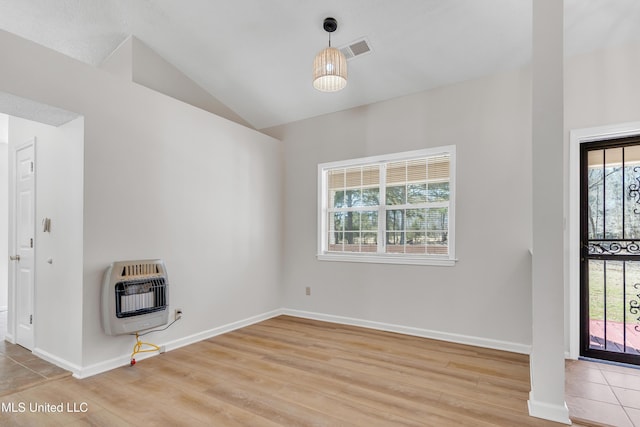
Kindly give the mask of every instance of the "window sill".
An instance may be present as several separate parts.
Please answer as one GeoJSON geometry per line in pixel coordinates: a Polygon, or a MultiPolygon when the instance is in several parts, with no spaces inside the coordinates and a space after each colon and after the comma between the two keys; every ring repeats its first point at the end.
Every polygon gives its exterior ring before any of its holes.
{"type": "Polygon", "coordinates": [[[377,255],[346,254],[340,253],[341,254],[323,253],[317,255],[317,259],[321,261],[355,262],[366,263],[391,264],[417,265],[434,266],[454,266],[458,259],[446,258],[432,258],[403,256],[377,255]]]}

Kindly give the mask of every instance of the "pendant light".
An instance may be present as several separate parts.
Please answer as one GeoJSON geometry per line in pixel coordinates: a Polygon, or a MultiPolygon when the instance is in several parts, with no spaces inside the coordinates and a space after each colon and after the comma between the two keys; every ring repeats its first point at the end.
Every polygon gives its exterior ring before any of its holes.
{"type": "Polygon", "coordinates": [[[333,18],[329,17],[324,20],[323,27],[325,31],[329,33],[329,46],[317,54],[314,61],[313,70],[313,85],[315,89],[325,92],[334,92],[343,89],[347,83],[347,65],[345,56],[340,50],[331,46],[331,33],[337,29],[337,21],[333,18]]]}

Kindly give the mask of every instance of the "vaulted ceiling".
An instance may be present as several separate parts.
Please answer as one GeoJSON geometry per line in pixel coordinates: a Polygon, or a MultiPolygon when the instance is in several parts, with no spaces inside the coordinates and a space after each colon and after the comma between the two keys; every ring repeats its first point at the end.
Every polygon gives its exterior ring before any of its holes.
{"type": "MultiPolygon", "coordinates": [[[[256,128],[263,128],[388,99],[523,66],[531,60],[531,0],[127,0],[0,0],[0,28],[41,44],[89,64],[98,65],[130,35],[134,35],[256,128]],[[369,41],[373,52],[349,60],[349,78],[347,88],[337,93],[319,93],[311,86],[311,67],[314,55],[327,45],[328,38],[321,25],[326,16],[336,17],[339,27],[332,37],[332,44],[339,47],[364,37],[369,41]]],[[[571,55],[628,42],[640,42],[640,3],[636,0],[565,0],[565,54],[571,55]]]]}

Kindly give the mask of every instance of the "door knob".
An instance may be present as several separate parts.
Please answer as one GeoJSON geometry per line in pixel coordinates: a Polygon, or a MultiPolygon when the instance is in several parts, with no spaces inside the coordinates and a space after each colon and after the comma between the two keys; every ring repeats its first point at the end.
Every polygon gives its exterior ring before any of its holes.
{"type": "Polygon", "coordinates": [[[16,255],[14,256],[10,256],[10,260],[13,261],[19,261],[20,259],[20,255],[16,255]]]}

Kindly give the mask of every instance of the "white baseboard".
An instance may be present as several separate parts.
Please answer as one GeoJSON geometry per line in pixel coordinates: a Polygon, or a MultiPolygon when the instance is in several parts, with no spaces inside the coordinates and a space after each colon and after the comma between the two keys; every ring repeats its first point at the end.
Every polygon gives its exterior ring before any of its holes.
{"type": "Polygon", "coordinates": [[[559,405],[536,401],[531,390],[529,397],[528,404],[529,415],[533,417],[549,420],[565,424],[571,425],[572,423],[569,417],[569,411],[566,403],[558,404],[559,405]]]}
{"type": "MultiPolygon", "coordinates": [[[[129,365],[131,361],[131,353],[127,353],[129,354],[120,356],[94,364],[84,367],[73,373],[74,378],[82,379],[118,368],[122,366],[129,365]]],[[[142,360],[152,356],[152,353],[143,353],[136,357],[137,360],[142,360]]]]}
{"type": "Polygon", "coordinates": [[[12,344],[16,344],[16,342],[14,336],[8,332],[6,332],[5,335],[5,341],[6,341],[12,344]]]}
{"type": "MultiPolygon", "coordinates": [[[[161,343],[156,343],[158,346],[165,347],[165,351],[170,351],[185,346],[196,343],[200,341],[257,323],[282,314],[282,310],[278,309],[269,312],[254,316],[194,334],[179,339],[161,343]]],[[[82,379],[123,366],[129,365],[131,361],[129,352],[128,354],[120,356],[82,368],[77,371],[73,371],[76,378],[82,379]]],[[[142,353],[136,356],[136,361],[140,361],[158,355],[158,353],[151,352],[149,353],[142,353]]]]}
{"type": "Polygon", "coordinates": [[[278,309],[242,320],[231,323],[182,338],[168,342],[165,345],[167,351],[173,350],[185,346],[232,331],[278,316],[283,314],[282,309],[278,309]]]}
{"type": "Polygon", "coordinates": [[[68,361],[58,357],[44,350],[38,348],[34,348],[32,352],[34,355],[68,371],[72,372],[75,377],[76,373],[80,371],[81,367],[68,361]]]}
{"type": "Polygon", "coordinates": [[[386,331],[456,343],[500,350],[522,354],[531,354],[531,346],[517,343],[444,332],[412,327],[339,316],[289,309],[283,309],[282,314],[298,317],[330,322],[386,331]]]}
{"type": "MultiPolygon", "coordinates": [[[[530,354],[531,346],[523,344],[431,330],[346,317],[284,308],[264,313],[174,340],[156,344],[164,347],[166,352],[229,332],[281,315],[286,315],[297,317],[386,331],[432,339],[506,351],[522,354],[530,354]]],[[[56,361],[55,357],[42,357],[55,364],[73,372],[73,376],[80,379],[85,378],[123,366],[130,364],[130,353],[84,367],[80,367],[60,361],[56,361]]],[[[158,355],[152,352],[150,353],[142,353],[135,358],[139,361],[158,355]]]]}

